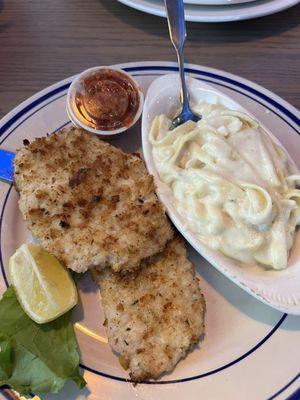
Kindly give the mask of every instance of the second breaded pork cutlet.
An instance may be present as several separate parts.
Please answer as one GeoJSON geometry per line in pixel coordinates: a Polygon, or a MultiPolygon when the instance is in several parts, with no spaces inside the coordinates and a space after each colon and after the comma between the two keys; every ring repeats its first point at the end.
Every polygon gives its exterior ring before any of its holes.
{"type": "Polygon", "coordinates": [[[102,303],[106,319],[106,325],[109,342],[113,349],[120,354],[120,362],[122,366],[129,369],[131,378],[135,381],[159,378],[162,373],[170,371],[192,346],[197,343],[204,332],[204,324],[205,302],[200,290],[194,267],[187,259],[185,246],[182,240],[177,238],[170,242],[162,253],[156,256],[135,273],[128,274],[123,277],[119,274],[115,274],[109,269],[99,272],[94,272],[94,279],[99,282],[102,303]]]}
{"type": "Polygon", "coordinates": [[[130,271],[138,268],[142,259],[153,255],[162,250],[173,235],[172,229],[167,219],[163,208],[157,198],[152,177],[147,173],[144,163],[137,155],[128,154],[81,129],[67,128],[49,136],[36,139],[30,144],[26,141],[24,147],[18,151],[15,160],[15,184],[20,195],[19,206],[28,227],[46,250],[50,252],[69,268],[77,272],[83,272],[92,267],[103,268],[108,266],[117,272],[130,271]]]}

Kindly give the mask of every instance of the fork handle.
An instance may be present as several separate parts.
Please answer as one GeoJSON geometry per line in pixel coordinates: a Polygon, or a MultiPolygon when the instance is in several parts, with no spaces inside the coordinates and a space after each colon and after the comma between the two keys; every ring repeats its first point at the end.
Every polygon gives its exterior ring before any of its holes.
{"type": "Polygon", "coordinates": [[[188,105],[188,95],[185,81],[184,64],[184,57],[183,50],[186,36],[186,32],[184,12],[183,0],[165,0],[165,8],[166,6],[168,25],[170,38],[173,45],[176,51],[179,69],[180,78],[181,82],[180,99],[182,105],[184,110],[188,105]]]}
{"type": "Polygon", "coordinates": [[[168,25],[170,38],[176,50],[179,49],[183,49],[185,41],[186,35],[184,12],[183,0],[165,0],[165,8],[166,6],[168,25]]]}

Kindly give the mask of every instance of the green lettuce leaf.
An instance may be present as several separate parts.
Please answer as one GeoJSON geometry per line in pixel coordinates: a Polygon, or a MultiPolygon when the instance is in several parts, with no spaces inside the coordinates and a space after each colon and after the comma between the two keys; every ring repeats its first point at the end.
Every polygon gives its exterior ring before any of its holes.
{"type": "Polygon", "coordinates": [[[0,335],[0,379],[1,381],[7,379],[11,376],[13,367],[13,347],[11,341],[9,337],[5,335],[0,335]]]}
{"type": "Polygon", "coordinates": [[[71,310],[54,321],[40,325],[31,320],[23,310],[18,301],[13,287],[9,287],[0,301],[0,385],[6,384],[25,395],[31,392],[38,393],[57,393],[69,378],[75,381],[79,388],[83,388],[87,384],[79,372],[79,353],[71,319],[71,310]]]}

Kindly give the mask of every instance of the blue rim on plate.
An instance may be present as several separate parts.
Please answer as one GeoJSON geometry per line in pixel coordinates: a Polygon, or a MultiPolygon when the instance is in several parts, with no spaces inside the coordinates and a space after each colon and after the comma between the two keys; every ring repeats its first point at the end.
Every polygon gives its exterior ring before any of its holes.
{"type": "MultiPolygon", "coordinates": [[[[268,108],[271,112],[275,114],[291,127],[295,132],[300,133],[289,121],[272,108],[261,101],[252,96],[253,95],[270,104],[283,114],[294,123],[299,125],[299,117],[281,104],[265,94],[256,89],[234,79],[226,77],[210,72],[202,70],[197,70],[193,68],[185,68],[188,73],[198,76],[198,79],[222,86],[239,93],[268,108]],[[241,90],[234,88],[228,85],[238,86],[241,90]],[[221,80],[223,83],[217,82],[211,79],[221,80]],[[252,95],[242,92],[243,89],[252,95]]],[[[43,95],[28,104],[7,121],[0,129],[0,137],[7,133],[0,143],[3,144],[8,137],[23,123],[34,114],[51,103],[63,97],[67,93],[61,94],[61,92],[66,91],[70,85],[70,81],[43,95]],[[14,127],[11,131],[7,132],[12,125],[17,122],[30,111],[52,97],[52,100],[44,104],[33,112],[28,115],[14,127]]],[[[266,342],[275,332],[279,328],[286,318],[288,314],[283,314],[280,319],[265,337],[251,349],[236,359],[214,370],[202,374],[180,379],[163,381],[147,381],[142,383],[147,384],[153,384],[157,385],[164,384],[185,382],[206,377],[221,371],[241,361],[254,352],[266,342]]],[[[178,70],[177,67],[162,65],[157,66],[129,67],[123,67],[128,72],[136,72],[134,76],[161,75],[156,73],[138,73],[142,71],[153,71],[173,72],[178,70]]],[[[124,382],[131,382],[129,379],[104,373],[93,369],[81,363],[82,368],[104,377],[124,382]]],[[[298,374],[282,388],[267,400],[273,400],[300,378],[300,374],[298,374]]],[[[2,230],[2,223],[4,212],[12,187],[11,185],[8,190],[2,208],[0,218],[0,239],[2,230]]],[[[3,277],[7,287],[8,283],[3,264],[2,256],[1,241],[0,244],[0,264],[3,277]]],[[[286,400],[297,400],[300,388],[286,400]]],[[[70,123],[69,121],[55,130],[57,131],[70,123]]]]}

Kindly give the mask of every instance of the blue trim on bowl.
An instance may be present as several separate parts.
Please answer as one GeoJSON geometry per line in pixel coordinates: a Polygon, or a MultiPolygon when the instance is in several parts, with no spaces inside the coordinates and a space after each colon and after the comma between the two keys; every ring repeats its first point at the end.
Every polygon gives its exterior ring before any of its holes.
{"type": "MultiPolygon", "coordinates": [[[[242,88],[266,101],[281,111],[289,118],[297,124],[299,124],[299,119],[292,113],[283,106],[266,95],[242,83],[236,81],[230,78],[223,77],[216,74],[205,71],[198,71],[191,68],[187,68],[186,71],[194,74],[208,76],[242,88]]],[[[203,374],[191,377],[175,380],[155,382],[149,381],[142,383],[146,384],[163,384],[184,382],[197,379],[214,374],[223,370],[240,361],[255,351],[273,335],[283,322],[287,316],[285,313],[278,322],[264,339],[246,353],[235,360],[221,367],[203,374]]],[[[62,91],[68,89],[70,82],[40,97],[28,105],[3,125],[0,129],[0,136],[20,118],[32,109],[42,102],[62,91]]],[[[123,69],[129,72],[132,71],[153,70],[158,69],[164,71],[177,71],[177,67],[168,66],[154,67],[147,66],[143,67],[127,67],[123,69]]],[[[244,93],[231,87],[209,80],[203,79],[203,80],[223,86],[250,98],[266,107],[290,126],[298,133],[298,131],[287,121],[273,110],[268,107],[264,104],[244,93]]],[[[103,373],[81,364],[81,367],[96,374],[119,381],[132,382],[122,377],[118,377],[103,373]]],[[[1,233],[4,210],[13,185],[11,185],[6,195],[0,219],[0,235],[1,233]]],[[[64,94],[46,104],[27,117],[4,138],[1,143],[20,125],[37,111],[54,101],[64,96],[64,94]]],[[[1,245],[0,246],[0,257],[1,269],[6,285],[8,285],[7,278],[5,272],[2,258],[1,245]]],[[[273,399],[293,383],[297,379],[295,378],[270,399],[273,399]]],[[[289,397],[290,400],[296,400],[296,398],[289,397]]],[[[297,389],[293,396],[299,392],[297,389]]]]}

